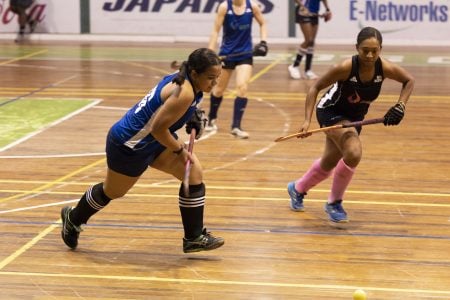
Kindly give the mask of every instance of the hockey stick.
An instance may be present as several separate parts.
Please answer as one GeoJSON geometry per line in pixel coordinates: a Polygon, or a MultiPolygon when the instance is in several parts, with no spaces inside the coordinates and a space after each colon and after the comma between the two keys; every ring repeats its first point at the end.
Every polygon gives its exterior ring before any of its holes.
{"type": "Polygon", "coordinates": [[[383,123],[384,119],[385,118],[374,118],[376,119],[371,119],[343,124],[339,124],[331,126],[315,129],[305,132],[299,132],[280,137],[279,137],[274,141],[277,142],[283,141],[296,137],[305,137],[318,132],[323,132],[335,129],[354,127],[356,127],[373,124],[383,123]]]}
{"type": "MultiPolygon", "coordinates": [[[[222,61],[227,59],[228,58],[240,56],[244,55],[253,54],[253,51],[244,51],[246,52],[233,53],[226,55],[219,56],[219,59],[222,61]]],[[[175,61],[172,61],[170,65],[171,69],[175,70],[179,69],[181,65],[180,64],[178,61],[174,60],[175,61]]]]}
{"type": "MultiPolygon", "coordinates": [[[[189,195],[189,179],[191,167],[191,161],[189,158],[186,162],[185,167],[185,171],[184,175],[183,182],[184,195],[187,196],[189,195]]],[[[192,156],[193,151],[194,141],[195,143],[196,129],[192,128],[190,135],[189,143],[188,147],[188,151],[192,156]]]]}

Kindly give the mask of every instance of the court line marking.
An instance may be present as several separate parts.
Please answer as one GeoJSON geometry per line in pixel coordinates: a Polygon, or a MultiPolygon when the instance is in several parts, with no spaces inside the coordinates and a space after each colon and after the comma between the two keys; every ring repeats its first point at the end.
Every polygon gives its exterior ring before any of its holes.
{"type": "Polygon", "coordinates": [[[80,168],[53,181],[47,183],[41,186],[28,191],[24,191],[23,193],[4,198],[0,198],[0,203],[15,199],[39,192],[41,192],[45,189],[49,188],[57,184],[65,181],[66,179],[71,177],[100,164],[104,163],[106,161],[106,157],[96,161],[90,164],[80,168]]]}
{"type": "Polygon", "coordinates": [[[0,66],[6,65],[11,63],[14,62],[22,60],[35,56],[48,52],[48,49],[44,49],[39,51],[33,52],[29,54],[18,57],[13,58],[2,62],[0,62],[0,66]]]}
{"type": "MultiPolygon", "coordinates": [[[[1,270],[10,263],[14,261],[14,260],[33,246],[37,243],[44,237],[46,236],[52,231],[60,225],[56,224],[53,224],[48,227],[42,231],[31,240],[17,250],[0,262],[0,270],[1,270]]],[[[59,222],[61,221],[60,219],[59,222]]]]}
{"type": "MultiPolygon", "coordinates": [[[[383,206],[402,206],[425,207],[437,207],[450,208],[450,204],[444,203],[409,202],[385,201],[350,200],[346,200],[345,203],[348,204],[376,205],[383,206]]],[[[217,196],[212,196],[208,195],[207,200],[222,200],[229,201],[240,200],[265,201],[284,202],[288,201],[286,197],[249,197],[217,196]]],[[[0,210],[0,214],[4,214],[43,208],[44,207],[58,206],[62,204],[77,202],[80,199],[53,202],[31,206],[27,206],[6,210],[0,210]]],[[[132,198],[133,197],[137,198],[142,197],[150,199],[153,198],[169,198],[171,199],[178,196],[175,194],[164,194],[166,195],[146,193],[144,194],[136,193],[130,193],[125,196],[132,198]]],[[[79,192],[52,192],[42,192],[39,194],[66,195],[80,195],[79,192]]],[[[308,203],[324,203],[324,199],[307,198],[308,203]]],[[[0,190],[0,192],[6,193],[17,192],[17,190],[0,190]]],[[[446,195],[446,197],[450,197],[450,195],[446,195]]]]}
{"type": "Polygon", "coordinates": [[[419,293],[431,295],[450,295],[450,290],[442,290],[410,289],[382,287],[364,286],[337,285],[315,284],[287,283],[280,282],[240,281],[225,280],[203,279],[171,278],[147,276],[125,276],[103,275],[81,274],[54,273],[32,272],[14,272],[0,271],[0,275],[15,276],[55,277],[59,277],[85,279],[97,279],[120,280],[134,281],[155,282],[180,283],[218,285],[253,286],[268,287],[302,288],[311,289],[345,290],[352,291],[356,289],[362,289],[366,291],[370,291],[393,292],[409,294],[415,294],[419,293]]]}
{"type": "Polygon", "coordinates": [[[50,128],[55,126],[72,117],[82,112],[99,103],[102,100],[96,99],[81,108],[66,115],[61,118],[56,120],[51,123],[46,125],[39,129],[26,135],[23,137],[1,148],[0,147],[0,152],[2,152],[15,146],[29,139],[50,128]]]}

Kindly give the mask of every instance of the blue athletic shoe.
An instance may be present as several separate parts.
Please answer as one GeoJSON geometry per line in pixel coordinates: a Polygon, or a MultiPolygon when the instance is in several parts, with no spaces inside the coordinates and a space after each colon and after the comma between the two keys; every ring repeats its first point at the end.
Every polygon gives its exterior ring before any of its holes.
{"type": "Polygon", "coordinates": [[[347,214],[343,208],[342,204],[342,200],[337,200],[331,204],[327,203],[325,205],[325,212],[328,214],[330,221],[338,223],[344,223],[348,222],[347,215],[347,214]]]}
{"type": "Polygon", "coordinates": [[[296,191],[295,186],[295,181],[293,181],[288,184],[287,189],[288,192],[290,197],[290,206],[291,210],[296,211],[304,211],[303,199],[306,194],[307,193],[300,193],[296,191]]]}

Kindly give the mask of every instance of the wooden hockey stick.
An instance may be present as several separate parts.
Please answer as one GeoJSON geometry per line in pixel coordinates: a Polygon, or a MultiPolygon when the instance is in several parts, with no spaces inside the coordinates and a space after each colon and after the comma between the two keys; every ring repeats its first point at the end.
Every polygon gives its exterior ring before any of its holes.
{"type": "Polygon", "coordinates": [[[314,133],[320,132],[324,132],[330,130],[343,128],[356,127],[373,124],[383,123],[384,119],[384,117],[382,118],[369,119],[367,120],[359,121],[343,124],[339,124],[331,126],[315,129],[305,132],[299,132],[280,137],[279,137],[274,141],[277,142],[283,141],[296,137],[306,137],[314,133]]]}

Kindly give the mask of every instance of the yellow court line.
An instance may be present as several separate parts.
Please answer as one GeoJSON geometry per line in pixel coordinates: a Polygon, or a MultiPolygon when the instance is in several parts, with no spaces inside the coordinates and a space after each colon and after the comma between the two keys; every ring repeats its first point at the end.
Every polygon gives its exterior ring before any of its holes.
{"type": "Polygon", "coordinates": [[[0,61],[0,65],[4,65],[17,61],[26,59],[34,56],[48,52],[48,49],[46,49],[39,51],[35,52],[25,55],[11,59],[1,62],[0,61]]]}
{"type": "Polygon", "coordinates": [[[58,183],[64,182],[64,180],[93,167],[100,164],[105,162],[106,158],[102,158],[102,159],[90,164],[72,172],[53,181],[47,183],[42,186],[39,187],[28,191],[23,192],[23,193],[5,198],[0,199],[0,203],[15,199],[20,198],[24,196],[38,192],[40,192],[47,188],[48,188],[58,183]]]}
{"type": "MultiPolygon", "coordinates": [[[[423,197],[421,196],[438,197],[450,197],[450,193],[415,192],[385,191],[367,191],[349,190],[345,192],[349,194],[384,195],[416,196],[423,197]]],[[[236,186],[208,185],[208,189],[221,190],[233,190],[240,191],[238,190],[251,191],[286,191],[286,188],[272,187],[236,186]]],[[[48,181],[38,180],[28,180],[6,179],[0,179],[0,183],[21,184],[48,184],[48,181]]],[[[136,183],[133,187],[150,188],[167,188],[180,187],[176,184],[154,184],[136,183]]],[[[69,186],[84,186],[94,184],[91,182],[58,181],[60,183],[69,186]]],[[[312,188],[310,192],[330,192],[326,189],[320,189],[312,188]]],[[[2,189],[0,192],[26,192],[22,190],[12,190],[2,189]]],[[[58,192],[47,192],[50,193],[60,193],[58,192]]]]}
{"type": "MultiPolygon", "coordinates": [[[[414,201],[410,202],[386,201],[378,201],[356,200],[345,200],[345,203],[350,204],[378,205],[393,206],[402,206],[425,207],[437,207],[450,208],[450,203],[434,203],[418,202],[414,201]]],[[[265,201],[282,202],[286,202],[286,197],[266,197],[244,196],[214,196],[208,195],[206,199],[210,200],[231,201],[237,201],[241,200],[248,201],[265,201]]],[[[164,194],[142,193],[128,193],[126,196],[130,198],[136,197],[137,198],[141,197],[146,198],[175,198],[179,196],[175,194],[164,194]]],[[[42,194],[53,195],[80,195],[80,192],[59,192],[49,191],[47,192],[42,192],[42,194]]],[[[310,202],[323,203],[324,199],[320,199],[308,198],[307,201],[310,202]]],[[[13,193],[20,192],[20,190],[0,190],[0,192],[5,193],[13,193]]],[[[450,195],[446,195],[444,196],[450,197],[450,195]]]]}
{"type": "Polygon", "coordinates": [[[367,287],[343,285],[310,284],[276,282],[246,281],[221,280],[205,279],[196,279],[170,278],[146,276],[125,276],[103,275],[81,274],[48,273],[16,272],[9,272],[1,271],[0,275],[13,276],[20,276],[29,277],[33,276],[38,277],[59,277],[85,279],[118,280],[154,282],[177,283],[202,284],[228,285],[243,286],[281,287],[290,288],[322,289],[335,290],[344,290],[353,291],[356,289],[362,289],[366,291],[377,291],[388,292],[409,293],[415,294],[419,293],[431,295],[450,295],[450,290],[435,290],[398,288],[380,287],[367,287]]]}
{"type": "MultiPolygon", "coordinates": [[[[54,229],[58,227],[60,225],[51,224],[53,225],[51,225],[41,232],[30,241],[23,246],[17,250],[12,254],[0,262],[0,270],[1,270],[10,263],[37,243],[44,237],[54,230],[54,229]]],[[[61,221],[62,220],[57,221],[60,223],[61,221]]]]}

